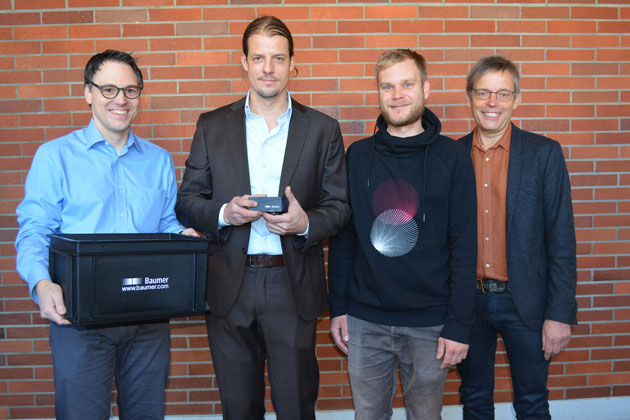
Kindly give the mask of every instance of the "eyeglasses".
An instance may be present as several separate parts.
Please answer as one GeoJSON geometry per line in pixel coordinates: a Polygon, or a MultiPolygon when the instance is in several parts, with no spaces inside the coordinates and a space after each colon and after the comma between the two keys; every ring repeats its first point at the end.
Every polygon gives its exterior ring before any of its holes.
{"type": "Polygon", "coordinates": [[[480,100],[488,100],[494,93],[497,100],[503,102],[507,102],[513,99],[516,92],[508,90],[491,91],[484,89],[472,89],[473,95],[474,98],[480,100]]]}
{"type": "Polygon", "coordinates": [[[100,86],[90,81],[90,84],[99,89],[104,97],[107,99],[112,99],[116,98],[122,89],[124,96],[128,99],[135,99],[139,97],[143,88],[142,86],[127,86],[123,88],[118,87],[113,85],[108,85],[100,86]]]}

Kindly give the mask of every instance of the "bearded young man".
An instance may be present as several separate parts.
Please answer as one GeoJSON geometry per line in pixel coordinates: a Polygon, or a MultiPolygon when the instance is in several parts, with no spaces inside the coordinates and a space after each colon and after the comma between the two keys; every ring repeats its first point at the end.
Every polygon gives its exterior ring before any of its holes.
{"type": "Polygon", "coordinates": [[[396,385],[396,372],[399,365],[408,419],[439,419],[442,408],[442,394],[448,370],[466,356],[473,312],[476,258],[476,207],[474,173],[470,157],[462,145],[440,134],[441,122],[424,104],[430,92],[424,57],[409,50],[391,50],[382,55],[376,65],[380,110],[374,135],[351,145],[346,155],[352,219],[330,243],[329,266],[331,333],[337,346],[348,355],[349,372],[357,418],[362,420],[390,418],[396,385]]]}

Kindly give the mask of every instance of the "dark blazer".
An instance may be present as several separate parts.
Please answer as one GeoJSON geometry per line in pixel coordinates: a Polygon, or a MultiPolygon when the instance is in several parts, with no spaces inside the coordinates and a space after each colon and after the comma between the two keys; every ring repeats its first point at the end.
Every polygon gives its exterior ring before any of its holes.
{"type": "MultiPolygon", "coordinates": [[[[281,236],[282,249],[298,313],[304,320],[312,320],[325,310],[327,298],[322,240],[337,233],[346,223],[350,215],[343,141],[338,122],[324,114],[292,101],[292,111],[278,194],[282,196],[287,185],[292,191],[309,218],[309,233],[307,238],[294,235],[281,236]]],[[[180,222],[214,238],[218,244],[218,250],[209,258],[207,298],[212,313],[218,316],[225,316],[234,304],[242,282],[251,224],[219,228],[218,219],[221,206],[236,196],[251,194],[247,158],[244,98],[234,103],[201,115],[198,120],[175,209],[180,222]]]]}
{"type": "MultiPolygon", "coordinates": [[[[512,124],[507,188],[506,219],[507,267],[511,293],[518,311],[527,326],[534,330],[540,330],[545,318],[570,324],[577,324],[576,281],[576,244],[569,176],[560,143],[537,134],[522,130],[512,124]]],[[[473,132],[460,139],[470,149],[472,145],[473,132]]]]}

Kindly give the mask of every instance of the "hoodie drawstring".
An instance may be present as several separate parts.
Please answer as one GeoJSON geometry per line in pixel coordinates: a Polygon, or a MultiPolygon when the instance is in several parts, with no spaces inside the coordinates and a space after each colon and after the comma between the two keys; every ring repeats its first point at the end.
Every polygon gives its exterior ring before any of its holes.
{"type": "Polygon", "coordinates": [[[425,147],[424,166],[423,171],[423,175],[424,181],[423,179],[422,200],[422,220],[423,224],[426,220],[425,209],[425,197],[427,181],[427,158],[429,149],[429,145],[428,143],[425,147]]]}
{"type": "Polygon", "coordinates": [[[370,184],[370,180],[372,167],[375,139],[375,135],[377,131],[378,124],[375,124],[374,129],[374,131],[371,138],[371,144],[368,167],[367,186],[369,190],[370,184]]]}

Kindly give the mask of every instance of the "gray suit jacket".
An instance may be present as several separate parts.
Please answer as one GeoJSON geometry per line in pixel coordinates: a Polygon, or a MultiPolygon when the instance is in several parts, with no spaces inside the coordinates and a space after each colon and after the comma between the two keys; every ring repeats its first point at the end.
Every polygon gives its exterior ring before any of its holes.
{"type": "MultiPolygon", "coordinates": [[[[309,218],[309,233],[307,238],[294,235],[281,236],[283,253],[298,313],[306,320],[313,320],[326,309],[327,298],[322,240],[337,233],[346,223],[350,214],[343,143],[338,121],[292,100],[293,107],[278,194],[282,196],[286,187],[289,186],[309,218]]],[[[201,115],[198,120],[175,209],[180,222],[214,238],[218,244],[218,250],[209,258],[207,298],[212,314],[225,316],[234,304],[241,286],[250,231],[250,224],[219,229],[218,219],[221,206],[236,196],[251,194],[247,157],[244,98],[234,103],[201,115]]]]}
{"type": "MultiPolygon", "coordinates": [[[[576,245],[569,175],[559,143],[543,136],[522,130],[512,124],[508,175],[506,212],[507,266],[512,297],[519,313],[528,327],[539,331],[545,318],[570,324],[577,324],[576,281],[576,245]]],[[[474,133],[470,133],[461,139],[470,151],[474,133]]]]}

